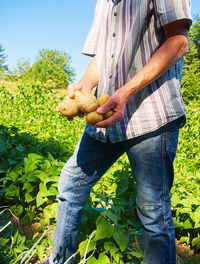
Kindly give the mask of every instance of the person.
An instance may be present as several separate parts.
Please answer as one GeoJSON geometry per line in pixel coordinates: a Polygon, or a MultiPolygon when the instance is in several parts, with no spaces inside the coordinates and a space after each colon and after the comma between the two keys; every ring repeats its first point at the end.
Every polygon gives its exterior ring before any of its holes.
{"type": "MultiPolygon", "coordinates": [[[[68,87],[68,97],[73,98],[76,89],[88,93],[94,89],[97,97],[106,92],[111,95],[108,101],[102,106],[98,108],[97,112],[104,113],[112,109],[114,113],[111,117],[98,123],[94,126],[87,124],[73,155],[67,162],[61,173],[58,186],[59,193],[57,197],[59,202],[57,225],[55,230],[54,239],[55,246],[47,263],[56,264],[63,264],[76,250],[78,233],[81,217],[81,212],[92,187],[108,169],[123,153],[127,153],[130,162],[130,166],[136,179],[137,193],[136,199],[138,216],[143,226],[144,264],[176,264],[175,236],[170,203],[170,192],[173,182],[173,163],[177,146],[179,129],[185,124],[185,111],[180,89],[180,80],[183,61],[183,56],[187,53],[188,45],[188,33],[191,23],[189,0],[97,0],[94,19],[83,49],[83,53],[92,57],[91,61],[85,73],[79,82],[68,87]]],[[[74,263],[72,259],[67,263],[74,263]]]]}

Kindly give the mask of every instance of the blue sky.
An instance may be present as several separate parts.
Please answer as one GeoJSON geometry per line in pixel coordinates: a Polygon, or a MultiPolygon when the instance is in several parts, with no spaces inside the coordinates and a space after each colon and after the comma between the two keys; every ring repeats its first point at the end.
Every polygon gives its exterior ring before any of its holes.
{"type": "MultiPolygon", "coordinates": [[[[14,67],[19,59],[24,58],[30,58],[32,63],[33,63],[39,50],[44,49],[54,49],[66,51],[71,57],[72,61],[72,65],[75,69],[77,80],[81,77],[85,70],[90,59],[86,56],[82,55],[81,52],[83,45],[92,22],[94,9],[97,0],[80,0],[76,1],[64,0],[1,0],[1,15],[0,38],[0,44],[2,44],[8,57],[7,63],[10,68],[14,67]]],[[[192,15],[199,14],[200,16],[200,0],[192,0],[192,15]]]]}

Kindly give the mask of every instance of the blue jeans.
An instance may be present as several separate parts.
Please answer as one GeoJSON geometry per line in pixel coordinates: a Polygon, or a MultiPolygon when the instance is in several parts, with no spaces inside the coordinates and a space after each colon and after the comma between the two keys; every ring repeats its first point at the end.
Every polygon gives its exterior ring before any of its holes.
{"type": "MultiPolygon", "coordinates": [[[[62,170],[58,186],[59,193],[57,197],[59,202],[57,225],[55,230],[54,239],[55,247],[52,251],[50,258],[50,264],[63,264],[73,253],[76,249],[77,245],[77,239],[80,223],[82,210],[92,187],[101,177],[107,170],[122,154],[126,152],[128,156],[132,170],[136,179],[137,193],[136,201],[137,205],[137,212],[143,226],[144,256],[144,264],[176,264],[176,257],[174,227],[171,215],[170,192],[173,181],[173,162],[177,146],[178,138],[178,133],[180,125],[179,119],[166,125],[155,131],[145,135],[125,141],[116,143],[103,143],[92,138],[85,133],[82,136],[73,155],[68,161],[62,170]]],[[[71,259],[68,264],[74,263],[71,259]]]]}

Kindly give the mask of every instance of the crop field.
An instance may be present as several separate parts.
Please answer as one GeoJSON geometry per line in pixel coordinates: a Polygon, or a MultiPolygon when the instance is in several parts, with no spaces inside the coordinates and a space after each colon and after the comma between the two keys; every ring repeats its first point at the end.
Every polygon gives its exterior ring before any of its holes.
{"type": "MultiPolygon", "coordinates": [[[[63,97],[63,93],[48,89],[30,82],[22,83],[8,86],[0,83],[0,210],[0,264],[35,264],[48,258],[50,249],[53,245],[52,238],[56,220],[57,204],[57,184],[60,172],[67,159],[71,156],[85,125],[85,119],[76,117],[73,121],[69,121],[54,110],[63,97]]],[[[134,177],[131,173],[125,154],[112,166],[95,186],[87,200],[83,214],[79,239],[79,245],[76,253],[77,263],[98,264],[143,264],[143,259],[141,236],[141,226],[136,214],[135,201],[135,182],[134,177]]],[[[195,264],[200,263],[199,253],[200,249],[200,198],[199,145],[200,141],[199,134],[199,127],[200,113],[198,103],[187,104],[187,123],[181,130],[177,155],[175,162],[175,174],[174,185],[171,193],[172,199],[172,212],[176,229],[177,249],[177,264],[195,264]]]]}

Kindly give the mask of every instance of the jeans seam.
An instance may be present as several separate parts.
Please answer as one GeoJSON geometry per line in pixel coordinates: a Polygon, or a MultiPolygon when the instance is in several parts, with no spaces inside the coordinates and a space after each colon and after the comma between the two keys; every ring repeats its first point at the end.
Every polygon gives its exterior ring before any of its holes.
{"type": "MultiPolygon", "coordinates": [[[[74,190],[74,193],[71,199],[73,201],[75,200],[80,189],[81,184],[81,180],[79,184],[74,190]]],[[[70,221],[73,215],[73,211],[72,209],[68,212],[68,216],[67,220],[68,220],[66,223],[65,227],[67,227],[67,222],[72,224],[72,221],[70,221]]],[[[70,232],[68,232],[70,231],[66,232],[66,238],[67,236],[70,237],[70,232]]],[[[68,230],[70,230],[69,227],[68,230]]]]}
{"type": "Polygon", "coordinates": [[[170,234],[168,227],[168,225],[166,219],[166,210],[165,199],[164,199],[166,191],[164,175],[165,175],[164,166],[164,158],[165,152],[167,152],[166,148],[167,140],[167,133],[168,129],[166,129],[170,126],[166,125],[164,132],[162,136],[161,144],[162,144],[161,148],[162,162],[162,204],[163,210],[162,208],[163,213],[163,217],[164,227],[167,232],[168,236],[169,250],[169,264],[171,263],[172,250],[171,247],[171,239],[169,234],[170,234]]]}
{"type": "MultiPolygon", "coordinates": [[[[74,173],[67,169],[63,168],[64,171],[68,174],[76,177],[76,176],[78,175],[74,173]]],[[[78,173],[79,176],[77,177],[81,177],[79,178],[82,179],[84,178],[86,174],[83,172],[82,173],[78,173]],[[81,175],[80,176],[80,174],[81,174],[81,175]]]]}
{"type": "MultiPolygon", "coordinates": [[[[79,175],[80,179],[79,184],[77,186],[74,190],[73,195],[71,199],[72,201],[76,199],[79,193],[81,185],[84,183],[84,179],[86,178],[87,174],[83,172],[82,177],[80,176],[79,175]]],[[[73,215],[72,212],[72,211],[71,209],[69,213],[70,217],[69,218],[73,215]]],[[[100,155],[96,158],[95,163],[99,158],[99,157],[103,156],[101,155],[100,155]]],[[[88,169],[91,167],[89,166],[86,168],[88,169]]],[[[71,172],[69,172],[69,171],[65,169],[67,171],[71,174],[71,172]]],[[[66,234],[69,235],[69,234],[70,233],[66,234]]]]}

